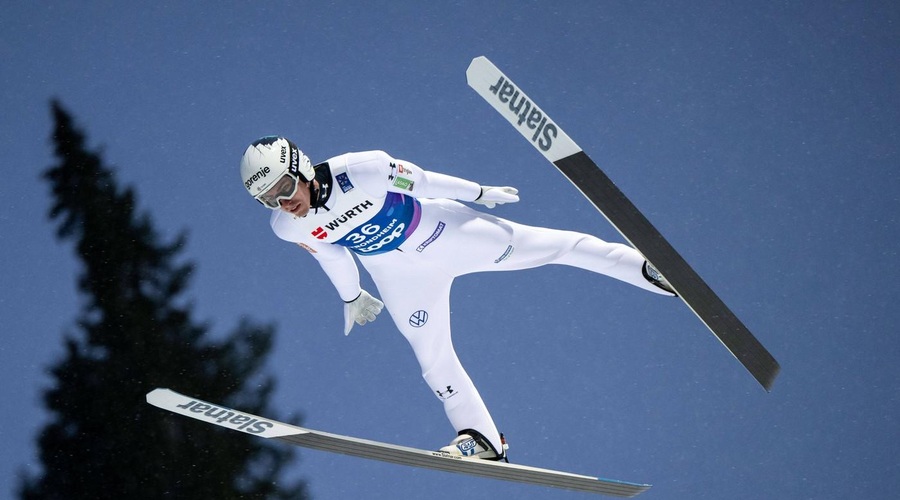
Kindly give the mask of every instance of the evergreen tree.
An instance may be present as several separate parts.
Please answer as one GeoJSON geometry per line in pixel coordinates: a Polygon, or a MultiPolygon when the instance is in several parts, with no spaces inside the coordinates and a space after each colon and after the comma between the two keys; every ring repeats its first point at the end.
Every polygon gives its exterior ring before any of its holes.
{"type": "Polygon", "coordinates": [[[52,137],[58,162],[43,174],[51,185],[54,201],[49,218],[58,221],[58,239],[74,241],[83,266],[77,285],[86,299],[75,332],[66,334],[64,358],[51,368],[55,385],[44,392],[44,403],[53,416],[38,438],[43,471],[36,477],[24,477],[19,490],[22,499],[177,498],[305,498],[305,484],[279,485],[279,476],[294,457],[290,449],[259,438],[214,427],[162,411],[146,403],[144,394],[157,387],[166,387],[256,414],[276,416],[267,403],[275,381],[261,370],[271,347],[274,327],[243,321],[223,340],[215,343],[205,338],[207,327],[192,320],[190,306],[181,298],[194,266],[175,260],[186,239],[184,234],[167,244],[160,242],[149,216],[136,213],[134,190],[120,189],[112,171],[104,165],[99,152],[86,150],[85,137],[59,102],[51,104],[55,127],[52,137]]]}

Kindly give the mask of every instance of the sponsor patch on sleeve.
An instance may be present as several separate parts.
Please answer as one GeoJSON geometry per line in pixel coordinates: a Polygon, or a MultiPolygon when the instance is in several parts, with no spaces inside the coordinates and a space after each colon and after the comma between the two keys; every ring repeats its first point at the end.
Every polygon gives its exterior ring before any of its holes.
{"type": "Polygon", "coordinates": [[[349,179],[346,173],[339,173],[335,178],[340,187],[342,192],[346,193],[353,190],[354,186],[349,179]]]}
{"type": "Polygon", "coordinates": [[[396,187],[403,190],[412,191],[414,186],[414,181],[400,176],[394,178],[392,185],[396,187]]]}

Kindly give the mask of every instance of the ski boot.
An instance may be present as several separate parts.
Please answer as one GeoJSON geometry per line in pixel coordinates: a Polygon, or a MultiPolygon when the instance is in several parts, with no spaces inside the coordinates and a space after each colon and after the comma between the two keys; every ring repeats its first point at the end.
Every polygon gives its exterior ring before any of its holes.
{"type": "Polygon", "coordinates": [[[504,436],[501,433],[502,451],[499,453],[483,435],[476,431],[471,429],[460,431],[458,435],[448,446],[442,447],[439,451],[448,455],[474,458],[495,461],[503,461],[508,462],[506,454],[508,447],[504,436]]]}
{"type": "Polygon", "coordinates": [[[651,265],[649,261],[645,261],[642,271],[644,276],[649,282],[662,289],[676,296],[678,295],[663,275],[651,265]]]}

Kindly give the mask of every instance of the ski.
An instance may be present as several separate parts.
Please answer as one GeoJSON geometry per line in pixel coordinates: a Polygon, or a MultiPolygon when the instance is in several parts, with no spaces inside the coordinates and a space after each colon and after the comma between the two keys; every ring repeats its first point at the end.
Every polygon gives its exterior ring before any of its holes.
{"type": "Polygon", "coordinates": [[[657,269],[663,274],[679,296],[720,341],[766,390],[770,391],[780,368],[778,362],[660,233],[596,164],[535,102],[483,55],[473,60],[466,72],[468,84],[504,117],[547,159],[556,166],[632,245],[657,269]]]}
{"type": "Polygon", "coordinates": [[[650,485],[606,479],[520,465],[469,458],[455,457],[440,452],[423,450],[312,430],[261,417],[183,395],[168,389],[158,388],[147,394],[147,402],[160,408],[208,423],[265,438],[283,441],[292,445],[403,465],[490,478],[620,497],[633,497],[650,488],[650,485]]]}

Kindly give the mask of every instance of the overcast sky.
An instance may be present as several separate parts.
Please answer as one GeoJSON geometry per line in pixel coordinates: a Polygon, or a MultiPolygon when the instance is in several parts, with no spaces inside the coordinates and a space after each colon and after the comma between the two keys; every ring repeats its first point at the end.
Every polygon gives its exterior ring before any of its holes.
{"type": "MultiPolygon", "coordinates": [[[[524,90],[595,160],[745,322],[783,365],[773,391],[766,394],[684,305],[586,272],[562,267],[468,276],[457,280],[452,298],[455,347],[511,444],[512,462],[654,484],[645,499],[890,498],[900,487],[898,284],[900,97],[900,10],[895,2],[679,2],[391,2],[266,2],[226,8],[218,2],[6,2],[0,18],[0,144],[5,154],[0,185],[0,330],[0,440],[0,497],[12,495],[18,471],[38,468],[34,439],[48,417],[39,399],[81,305],[74,281],[80,267],[70,244],[59,245],[47,216],[51,193],[40,175],[51,163],[49,99],[59,97],[123,184],[135,187],[140,205],[167,239],[187,230],[190,239],[182,256],[199,266],[188,293],[199,321],[209,321],[214,336],[230,331],[242,316],[278,323],[276,346],[267,369],[280,381],[273,403],[283,413],[302,412],[307,427],[422,448],[442,447],[454,436],[439,404],[420,377],[413,354],[386,316],[343,337],[340,299],[311,257],[270,233],[267,211],[249,198],[240,183],[237,163],[247,143],[264,134],[290,136],[316,162],[347,151],[379,149],[427,168],[489,184],[519,187],[522,202],[494,209],[496,214],[525,223],[589,232],[609,240],[622,240],[596,210],[504,120],[465,84],[470,59],[485,54],[524,90]]],[[[410,468],[304,450],[293,474],[307,479],[315,498],[582,498],[586,495],[410,468]]],[[[128,416],[110,414],[110,425],[128,425],[128,416]]]]}

